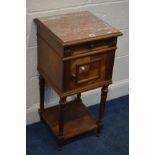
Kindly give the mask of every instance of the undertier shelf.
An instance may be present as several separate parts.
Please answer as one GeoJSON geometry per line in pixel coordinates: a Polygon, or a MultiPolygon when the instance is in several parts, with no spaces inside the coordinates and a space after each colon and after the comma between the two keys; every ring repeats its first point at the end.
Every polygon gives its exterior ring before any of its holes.
{"type": "MultiPolygon", "coordinates": [[[[68,139],[74,137],[83,133],[97,129],[97,121],[95,117],[87,108],[82,102],[78,102],[77,100],[73,100],[75,101],[68,102],[66,105],[64,117],[64,139],[68,139]]],[[[50,108],[48,108],[43,111],[42,111],[41,115],[43,119],[48,125],[55,135],[58,136],[59,128],[59,105],[58,105],[50,108]]]]}

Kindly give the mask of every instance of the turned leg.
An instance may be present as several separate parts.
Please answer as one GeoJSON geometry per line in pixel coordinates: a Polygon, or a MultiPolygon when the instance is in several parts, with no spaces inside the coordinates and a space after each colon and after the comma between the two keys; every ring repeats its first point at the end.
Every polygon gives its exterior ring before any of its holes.
{"type": "Polygon", "coordinates": [[[42,118],[41,114],[44,109],[44,92],[45,86],[45,82],[44,78],[40,75],[39,74],[39,79],[40,93],[40,107],[39,112],[40,116],[40,120],[42,120],[42,118]]]}
{"type": "Polygon", "coordinates": [[[66,101],[66,97],[62,97],[64,98],[60,98],[59,105],[59,134],[58,139],[59,137],[59,149],[61,150],[63,146],[64,142],[64,138],[63,134],[64,128],[64,121],[65,109],[66,101]]]}
{"type": "Polygon", "coordinates": [[[78,93],[77,96],[77,100],[76,98],[78,104],[79,101],[80,102],[82,102],[81,95],[81,93],[78,93]]]}
{"type": "Polygon", "coordinates": [[[99,108],[99,117],[97,122],[98,126],[97,131],[97,136],[99,136],[100,131],[103,126],[103,122],[102,122],[105,110],[105,105],[108,91],[108,87],[102,87],[101,92],[101,98],[99,108]]]}

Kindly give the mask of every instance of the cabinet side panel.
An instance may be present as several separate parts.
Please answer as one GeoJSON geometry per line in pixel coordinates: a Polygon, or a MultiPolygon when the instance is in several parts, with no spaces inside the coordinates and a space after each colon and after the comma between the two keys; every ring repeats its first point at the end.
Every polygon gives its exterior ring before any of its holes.
{"type": "Polygon", "coordinates": [[[38,69],[43,73],[44,73],[45,78],[48,79],[49,84],[53,86],[53,87],[57,92],[62,90],[62,62],[61,58],[54,49],[51,48],[47,42],[38,35],[38,69]]]}
{"type": "Polygon", "coordinates": [[[63,57],[63,46],[62,45],[55,35],[44,26],[42,25],[38,25],[38,29],[37,32],[38,30],[38,35],[42,37],[41,38],[45,40],[48,45],[53,49],[54,49],[54,51],[58,53],[60,56],[61,57],[63,57]]]}

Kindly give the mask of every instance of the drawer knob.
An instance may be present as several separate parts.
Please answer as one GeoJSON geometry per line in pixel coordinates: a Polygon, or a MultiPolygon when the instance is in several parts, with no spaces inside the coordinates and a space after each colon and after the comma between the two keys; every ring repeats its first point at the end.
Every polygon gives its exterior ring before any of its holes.
{"type": "Polygon", "coordinates": [[[66,52],[68,54],[72,53],[71,52],[71,49],[67,49],[66,52]]]}
{"type": "Polygon", "coordinates": [[[95,45],[94,44],[90,44],[89,47],[91,49],[95,47],[95,45]]]}

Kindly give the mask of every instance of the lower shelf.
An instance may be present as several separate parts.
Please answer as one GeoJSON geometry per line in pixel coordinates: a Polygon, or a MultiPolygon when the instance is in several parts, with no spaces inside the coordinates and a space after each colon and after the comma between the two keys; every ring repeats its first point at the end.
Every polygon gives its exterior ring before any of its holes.
{"type": "MultiPolygon", "coordinates": [[[[64,139],[68,139],[86,132],[91,131],[97,129],[97,121],[94,115],[88,111],[87,107],[82,103],[75,100],[67,103],[66,106],[64,118],[64,139]]],[[[59,105],[55,106],[50,108],[48,108],[41,112],[41,115],[43,119],[48,125],[55,135],[58,136],[59,128],[59,105]]]]}

